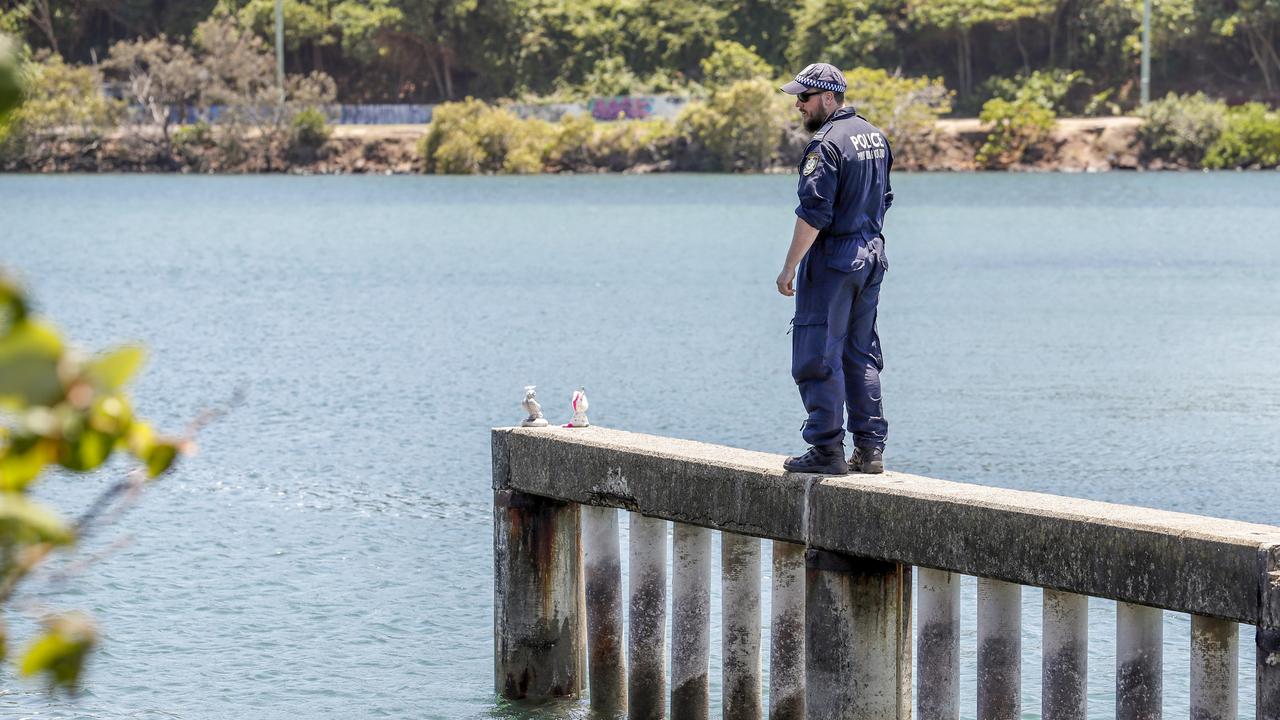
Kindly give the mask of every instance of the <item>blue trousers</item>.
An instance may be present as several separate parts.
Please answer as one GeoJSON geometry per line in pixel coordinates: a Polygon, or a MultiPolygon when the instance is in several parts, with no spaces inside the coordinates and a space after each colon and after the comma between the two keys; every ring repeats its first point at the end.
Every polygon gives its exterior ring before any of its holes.
{"type": "Polygon", "coordinates": [[[848,429],[858,447],[883,449],[887,435],[879,374],[884,365],[876,325],[880,286],[887,268],[882,237],[869,239],[823,240],[815,244],[800,262],[795,283],[796,312],[793,322],[792,373],[808,415],[802,434],[809,445],[833,445],[844,441],[843,410],[848,405],[848,429]]]}

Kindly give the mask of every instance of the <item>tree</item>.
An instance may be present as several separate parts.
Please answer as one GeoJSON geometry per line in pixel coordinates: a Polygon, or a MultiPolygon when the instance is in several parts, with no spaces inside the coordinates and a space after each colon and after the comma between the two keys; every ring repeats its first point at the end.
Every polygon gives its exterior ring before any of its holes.
{"type": "Polygon", "coordinates": [[[206,78],[202,77],[200,64],[189,50],[181,45],[171,42],[164,36],[148,40],[122,41],[112,47],[103,69],[121,79],[125,97],[139,112],[134,117],[140,129],[154,130],[160,137],[150,139],[159,148],[165,163],[174,164],[172,129],[175,124],[181,121],[188,105],[195,103],[205,91],[206,78]]]}
{"type": "Polygon", "coordinates": [[[758,55],[753,48],[748,48],[735,41],[729,40],[722,40],[715,43],[713,52],[700,63],[704,83],[714,86],[726,85],[735,81],[759,78],[771,79],[772,69],[766,61],[758,55]]]}
{"type": "Polygon", "coordinates": [[[952,34],[956,40],[957,56],[958,91],[961,97],[966,97],[972,92],[974,84],[973,69],[972,30],[979,25],[990,24],[1000,28],[1017,27],[1021,21],[1029,19],[1041,19],[1052,14],[1055,8],[1054,0],[986,0],[982,3],[971,0],[909,0],[907,8],[908,17],[921,27],[933,27],[952,34]]]}
{"type": "Polygon", "coordinates": [[[875,67],[888,65],[897,48],[895,31],[902,24],[903,0],[805,0],[793,9],[794,29],[787,52],[788,65],[798,69],[812,62],[828,62],[839,67],[875,67]]]}
{"type": "Polygon", "coordinates": [[[139,123],[159,136],[155,141],[166,163],[175,164],[173,127],[188,120],[188,111],[194,111],[197,120],[214,127],[226,166],[271,169],[288,144],[290,120],[299,109],[332,103],[335,91],[333,81],[323,74],[287,76],[285,89],[277,85],[273,55],[260,38],[248,31],[231,15],[219,15],[202,22],[193,33],[193,51],[164,39],[116,43],[103,67],[124,80],[127,99],[144,110],[139,123]]]}
{"type": "Polygon", "coordinates": [[[719,3],[724,9],[726,28],[724,36],[752,48],[777,71],[787,62],[787,49],[793,35],[792,0],[730,0],[719,3]]]}
{"type": "Polygon", "coordinates": [[[1280,77],[1280,53],[1277,49],[1277,29],[1280,25],[1280,0],[1239,0],[1234,11],[1215,23],[1215,29],[1220,36],[1233,37],[1240,33],[1245,36],[1250,54],[1262,77],[1268,94],[1275,95],[1280,77]]]}

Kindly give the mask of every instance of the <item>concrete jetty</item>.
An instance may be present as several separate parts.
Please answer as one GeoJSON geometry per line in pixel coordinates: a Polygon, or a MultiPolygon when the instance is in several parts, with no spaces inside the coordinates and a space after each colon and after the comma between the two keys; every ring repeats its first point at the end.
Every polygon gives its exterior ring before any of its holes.
{"type": "Polygon", "coordinates": [[[1239,623],[1255,627],[1258,719],[1280,720],[1280,527],[960,483],[898,473],[834,477],[783,473],[782,456],[591,426],[583,429],[503,428],[492,431],[495,514],[495,690],[509,700],[581,697],[585,686],[594,712],[602,717],[661,718],[668,697],[673,718],[706,718],[708,709],[712,534],[721,533],[723,684],[725,717],[762,717],[760,667],[770,663],[769,718],[958,718],[961,575],[977,576],[979,584],[977,693],[980,719],[1020,715],[1021,587],[1044,587],[1043,717],[1084,718],[1088,671],[1088,598],[1116,600],[1116,717],[1160,718],[1163,610],[1192,614],[1190,697],[1194,718],[1234,717],[1238,678],[1236,632],[1239,623]],[[629,627],[619,626],[618,510],[631,513],[629,627]],[[762,562],[772,563],[771,657],[761,659],[759,587],[762,562]],[[663,629],[671,623],[670,665],[664,663],[663,629]],[[759,539],[773,540],[771,558],[761,553],[759,539]],[[671,594],[667,595],[667,547],[672,561],[671,594]],[[629,638],[625,669],[617,639],[629,638]],[[919,695],[912,698],[912,672],[919,673],[919,695]],[[919,619],[911,614],[917,592],[919,619]]]}

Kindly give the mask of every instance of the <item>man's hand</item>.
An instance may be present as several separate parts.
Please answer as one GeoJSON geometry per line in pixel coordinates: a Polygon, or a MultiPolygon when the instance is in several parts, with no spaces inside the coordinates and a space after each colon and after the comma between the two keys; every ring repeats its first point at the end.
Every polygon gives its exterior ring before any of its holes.
{"type": "Polygon", "coordinates": [[[797,267],[817,238],[819,230],[811,226],[802,218],[796,217],[792,240],[785,260],[783,269],[776,281],[778,290],[783,296],[795,296],[794,281],[797,267]]]}
{"type": "Polygon", "coordinates": [[[778,291],[783,295],[789,297],[795,294],[793,283],[795,276],[795,269],[791,267],[784,267],[776,281],[778,291]]]}

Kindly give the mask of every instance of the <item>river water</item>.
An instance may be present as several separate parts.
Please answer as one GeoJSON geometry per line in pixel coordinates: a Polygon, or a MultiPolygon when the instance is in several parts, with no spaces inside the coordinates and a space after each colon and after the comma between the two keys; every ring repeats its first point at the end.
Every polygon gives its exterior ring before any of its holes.
{"type": "MultiPolygon", "coordinates": [[[[151,354],[135,393],[140,411],[173,431],[241,389],[246,400],[199,435],[202,451],[87,548],[105,554],[68,581],[34,581],[8,623],[20,637],[28,616],[52,607],[93,611],[107,635],[78,698],[51,697],[5,670],[0,716],[65,718],[518,717],[497,705],[492,691],[492,588],[488,428],[519,422],[522,387],[533,382],[552,421],[566,421],[571,390],[585,384],[596,424],[777,452],[796,452],[803,412],[788,373],[790,303],[772,289],[792,225],[792,176],[537,177],[533,178],[0,176],[0,262],[24,274],[43,309],[87,348],[141,339],[151,354]]],[[[1072,175],[900,175],[886,231],[890,264],[880,312],[890,468],[949,479],[1280,524],[1280,173],[1072,175]]],[[[1092,602],[1091,715],[1112,717],[1114,604],[1092,602]]],[[[1165,709],[1171,718],[1187,714],[1188,617],[1166,613],[1165,709]]],[[[1039,716],[1039,592],[1025,589],[1023,714],[1039,716]]],[[[40,495],[72,514],[122,471],[118,466],[92,477],[51,477],[40,495]]],[[[974,600],[972,580],[964,593],[964,716],[974,716],[974,600]]],[[[1241,717],[1252,717],[1252,632],[1241,635],[1241,717]]]]}

